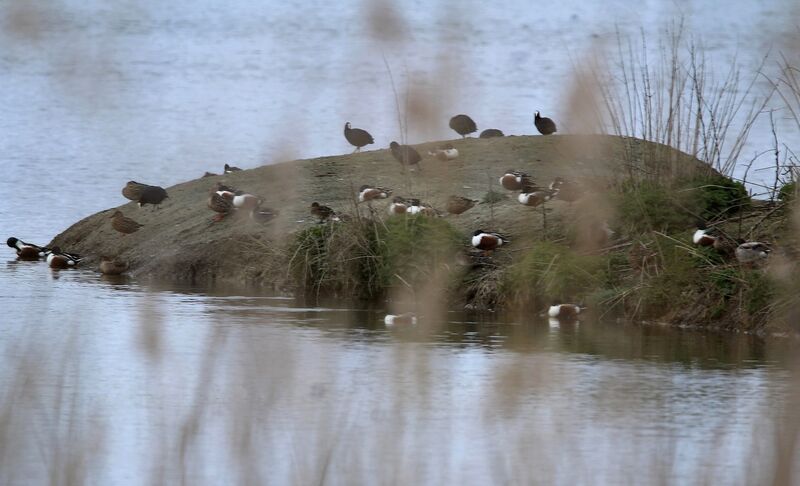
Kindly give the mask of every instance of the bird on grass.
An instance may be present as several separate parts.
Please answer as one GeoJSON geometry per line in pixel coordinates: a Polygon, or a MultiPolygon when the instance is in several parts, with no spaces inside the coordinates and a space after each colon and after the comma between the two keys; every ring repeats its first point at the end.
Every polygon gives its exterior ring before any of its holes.
{"type": "Polygon", "coordinates": [[[459,114],[451,118],[449,122],[449,127],[455,131],[464,138],[469,134],[477,131],[477,127],[474,121],[468,116],[464,114],[459,114]]]}
{"type": "Polygon", "coordinates": [[[526,187],[533,186],[529,175],[521,171],[509,169],[499,179],[500,184],[506,189],[512,191],[522,190],[526,187]]]}
{"type": "Polygon", "coordinates": [[[534,187],[528,187],[523,189],[521,193],[518,196],[518,201],[519,203],[527,206],[536,207],[548,201],[554,197],[555,191],[539,189],[534,187]]]}
{"type": "Polygon", "coordinates": [[[384,321],[385,325],[389,326],[400,325],[417,325],[417,318],[415,314],[411,312],[401,314],[397,315],[388,314],[384,317],[384,321]]]}
{"type": "Polygon", "coordinates": [[[208,208],[217,213],[211,221],[219,222],[235,210],[232,201],[234,196],[232,192],[226,191],[212,191],[208,200],[207,203],[208,208]]]}
{"type": "Polygon", "coordinates": [[[363,185],[359,188],[358,202],[368,202],[377,199],[384,199],[389,197],[392,193],[392,189],[377,186],[363,185]]]}
{"type": "Polygon", "coordinates": [[[310,207],[310,212],[319,219],[319,223],[323,223],[328,220],[333,221],[339,221],[341,220],[333,209],[327,206],[321,205],[317,202],[313,202],[310,207]]]}
{"type": "Polygon", "coordinates": [[[471,240],[472,246],[482,251],[486,254],[504,245],[510,243],[510,240],[498,233],[492,232],[487,232],[481,229],[479,229],[474,232],[471,240]]]}
{"type": "Polygon", "coordinates": [[[420,200],[415,198],[410,200],[410,204],[407,208],[407,213],[413,215],[419,214],[426,216],[431,216],[435,217],[439,215],[438,211],[430,205],[425,203],[421,203],[420,200]]]}
{"type": "Polygon", "coordinates": [[[696,230],[693,235],[693,244],[700,246],[712,246],[716,243],[719,238],[719,236],[715,234],[712,234],[712,231],[706,227],[705,223],[699,222],[696,230]]]}
{"type": "Polygon", "coordinates": [[[242,169],[238,167],[234,166],[232,166],[226,163],[224,166],[223,174],[229,174],[233,172],[242,171],[242,169]]]}
{"type": "Polygon", "coordinates": [[[250,210],[259,206],[264,201],[257,196],[241,191],[235,191],[231,202],[234,208],[239,209],[250,210]]]}
{"type": "Polygon", "coordinates": [[[555,305],[551,305],[548,310],[548,316],[552,318],[556,318],[560,320],[575,320],[582,310],[581,306],[574,304],[557,304],[555,305]]]}
{"type": "Polygon", "coordinates": [[[455,195],[451,195],[448,199],[446,207],[446,211],[451,214],[459,215],[465,212],[475,206],[479,201],[460,196],[455,195]]]}
{"type": "Polygon", "coordinates": [[[350,122],[346,122],[344,129],[344,135],[347,141],[356,148],[353,153],[359,152],[362,147],[374,143],[373,137],[365,130],[358,128],[351,128],[350,122]]]}
{"type": "Polygon", "coordinates": [[[388,211],[390,215],[406,214],[410,205],[410,203],[400,196],[396,196],[392,199],[392,203],[388,207],[388,211]]]}
{"type": "Polygon", "coordinates": [[[505,135],[504,134],[501,130],[497,129],[486,129],[480,133],[479,138],[485,139],[488,138],[502,137],[505,135]]]}
{"type": "Polygon", "coordinates": [[[106,256],[101,256],[99,267],[100,272],[105,275],[119,275],[124,272],[130,267],[128,263],[113,259],[106,256]]]}
{"type": "Polygon", "coordinates": [[[77,255],[61,251],[60,247],[55,246],[51,249],[47,250],[47,263],[52,268],[61,269],[72,268],[78,265],[81,260],[81,257],[77,255]]]}
{"type": "Polygon", "coordinates": [[[112,227],[117,231],[124,234],[131,234],[139,230],[143,225],[130,218],[125,216],[121,211],[117,210],[113,214],[111,218],[112,220],[112,227]]]}
{"type": "Polygon", "coordinates": [[[15,249],[17,256],[20,260],[37,260],[41,257],[45,256],[47,249],[34,244],[24,242],[15,237],[10,237],[7,241],[8,246],[15,249]]]}
{"type": "Polygon", "coordinates": [[[539,111],[536,111],[534,121],[535,126],[539,132],[543,135],[549,135],[553,133],[557,132],[556,124],[552,119],[545,117],[541,117],[539,111]]]}
{"type": "Polygon", "coordinates": [[[395,141],[390,142],[390,149],[393,156],[404,167],[408,165],[412,171],[414,166],[416,166],[422,159],[419,153],[412,146],[399,144],[395,141]]]}
{"type": "Polygon", "coordinates": [[[451,144],[447,143],[439,146],[435,149],[428,151],[428,155],[430,155],[436,158],[441,161],[453,160],[457,158],[459,154],[458,150],[451,144]]]}

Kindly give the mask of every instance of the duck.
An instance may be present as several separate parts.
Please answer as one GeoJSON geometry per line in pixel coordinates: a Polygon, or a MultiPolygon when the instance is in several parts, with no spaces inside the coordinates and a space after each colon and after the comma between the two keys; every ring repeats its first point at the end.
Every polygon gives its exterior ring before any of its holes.
{"type": "Polygon", "coordinates": [[[136,182],[131,180],[126,183],[122,190],[122,195],[129,200],[138,202],[142,192],[149,185],[136,182]]]}
{"type": "Polygon", "coordinates": [[[218,222],[235,210],[232,203],[233,193],[226,191],[212,191],[207,202],[207,207],[218,214],[213,217],[213,222],[218,222]]]}
{"type": "Polygon", "coordinates": [[[712,246],[716,243],[719,238],[717,235],[713,235],[709,229],[707,229],[705,224],[701,222],[694,233],[692,239],[694,245],[701,246],[712,246]]]}
{"type": "Polygon", "coordinates": [[[41,257],[45,256],[47,249],[34,244],[24,242],[15,237],[10,237],[7,241],[8,246],[16,250],[17,257],[21,260],[37,260],[41,257]]]}
{"type": "Polygon", "coordinates": [[[452,117],[449,121],[449,127],[455,131],[464,138],[469,134],[477,131],[477,127],[475,123],[468,115],[463,114],[459,114],[452,117]]]}
{"type": "Polygon", "coordinates": [[[501,130],[497,129],[486,129],[480,133],[479,138],[485,139],[487,138],[504,137],[504,133],[501,130]]]}
{"type": "Polygon", "coordinates": [[[337,215],[335,211],[331,208],[327,206],[321,205],[317,202],[313,202],[310,207],[311,213],[319,219],[319,223],[322,223],[328,220],[335,221],[340,221],[340,219],[337,215]]]}
{"type": "Polygon", "coordinates": [[[124,272],[129,268],[129,264],[127,262],[123,262],[110,258],[106,256],[101,256],[99,267],[100,272],[105,275],[119,275],[124,272]]]}
{"type": "Polygon", "coordinates": [[[479,201],[460,196],[455,195],[451,195],[448,199],[446,207],[446,211],[451,214],[459,215],[465,212],[475,206],[479,201]]]}
{"type": "Polygon", "coordinates": [[[558,304],[554,305],[551,305],[548,310],[548,316],[552,318],[562,319],[567,320],[576,319],[578,315],[579,315],[583,308],[576,304],[558,304]]]}
{"type": "Polygon", "coordinates": [[[232,199],[238,191],[238,190],[226,185],[222,184],[221,182],[217,182],[212,190],[219,195],[224,197],[228,197],[232,199]]]}
{"type": "Polygon", "coordinates": [[[218,175],[218,174],[206,171],[201,178],[213,177],[218,175]]]}
{"type": "Polygon", "coordinates": [[[259,207],[251,209],[250,214],[250,219],[258,223],[266,223],[272,220],[278,213],[278,211],[268,208],[259,207]]]}
{"type": "Polygon", "coordinates": [[[157,207],[163,202],[163,200],[169,197],[165,189],[159,186],[147,186],[142,192],[139,199],[138,204],[140,208],[145,206],[147,203],[157,207]]]}
{"type": "Polygon", "coordinates": [[[50,267],[59,269],[70,268],[77,266],[81,259],[78,255],[64,252],[61,251],[60,247],[55,246],[47,251],[47,262],[50,267]]]}
{"type": "Polygon", "coordinates": [[[395,141],[390,142],[390,149],[393,156],[397,161],[401,163],[404,168],[407,165],[412,167],[418,164],[422,159],[419,153],[412,146],[399,144],[395,141]]]}
{"type": "Polygon", "coordinates": [[[398,315],[388,314],[384,317],[384,321],[385,325],[389,326],[400,325],[412,325],[412,326],[417,324],[417,318],[415,314],[411,312],[399,314],[398,315]]]}
{"type": "Polygon", "coordinates": [[[231,202],[234,208],[239,209],[250,210],[258,207],[264,201],[257,196],[241,191],[235,191],[231,202]]]}
{"type": "Polygon", "coordinates": [[[506,189],[512,191],[520,190],[531,185],[530,176],[521,171],[510,169],[509,168],[499,180],[500,184],[506,189]]]}
{"type": "Polygon", "coordinates": [[[754,264],[768,258],[771,249],[768,244],[761,242],[742,242],[735,250],[735,256],[738,262],[745,264],[754,264]]]}
{"type": "Polygon", "coordinates": [[[457,158],[459,154],[458,150],[451,144],[447,144],[439,145],[436,149],[428,151],[428,155],[430,155],[436,158],[441,161],[453,160],[457,158]]]}
{"type": "Polygon", "coordinates": [[[223,174],[229,174],[233,172],[242,171],[242,169],[238,167],[234,166],[232,166],[226,163],[224,166],[223,174]]]}
{"type": "Polygon", "coordinates": [[[121,211],[117,210],[113,214],[111,218],[112,220],[112,227],[117,231],[124,234],[130,234],[135,232],[139,230],[143,225],[130,218],[125,216],[121,211]]]}
{"type": "Polygon", "coordinates": [[[526,187],[518,196],[518,201],[519,203],[527,206],[536,207],[548,201],[553,198],[555,191],[538,189],[534,187],[526,187]]]}
{"type": "Polygon", "coordinates": [[[350,122],[346,122],[344,129],[344,135],[347,141],[356,148],[353,153],[360,152],[360,149],[365,146],[374,143],[373,137],[365,130],[358,128],[351,128],[350,122]]]}
{"type": "Polygon", "coordinates": [[[410,199],[410,204],[407,208],[407,213],[413,215],[418,214],[428,216],[434,216],[434,217],[439,215],[438,211],[430,205],[425,203],[421,203],[419,199],[413,198],[415,199],[410,199]]]}
{"type": "Polygon", "coordinates": [[[390,215],[401,214],[406,214],[408,210],[409,204],[405,199],[399,196],[395,196],[392,200],[391,204],[388,207],[388,211],[390,215]]]}
{"type": "Polygon", "coordinates": [[[492,232],[487,232],[481,229],[479,229],[474,232],[471,240],[472,246],[485,252],[490,252],[502,246],[502,245],[510,243],[510,240],[498,233],[492,232]]]}
{"type": "Polygon", "coordinates": [[[535,126],[541,135],[549,135],[553,133],[557,132],[556,124],[552,119],[545,117],[541,117],[539,111],[535,112],[534,122],[535,126]]]}
{"type": "Polygon", "coordinates": [[[366,202],[377,199],[384,199],[389,197],[392,193],[392,189],[377,186],[363,185],[359,188],[358,202],[366,202]]]}
{"type": "Polygon", "coordinates": [[[560,200],[566,201],[570,204],[580,199],[583,195],[583,190],[579,183],[571,181],[567,181],[560,177],[556,177],[549,186],[550,190],[555,192],[554,197],[560,200]]]}

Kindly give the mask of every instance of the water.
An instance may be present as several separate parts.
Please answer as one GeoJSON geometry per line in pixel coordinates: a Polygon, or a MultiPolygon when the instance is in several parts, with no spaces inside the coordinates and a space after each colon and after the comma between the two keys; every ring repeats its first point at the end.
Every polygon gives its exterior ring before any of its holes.
{"type": "MultiPolygon", "coordinates": [[[[537,317],[476,322],[458,312],[424,322],[416,329],[386,329],[380,310],[304,305],[284,298],[249,294],[241,289],[197,289],[102,278],[90,270],[54,272],[41,263],[16,262],[8,249],[0,260],[0,360],[0,483],[39,484],[55,478],[96,484],[189,483],[349,484],[370,483],[433,484],[627,484],[670,483],[769,484],[784,434],[797,435],[797,375],[791,359],[795,343],[603,322],[556,327],[537,317]]],[[[80,218],[124,202],[119,191],[129,178],[168,186],[220,168],[227,161],[247,168],[287,159],[349,152],[340,130],[345,121],[370,129],[381,148],[398,136],[395,104],[382,54],[386,57],[401,93],[409,84],[440,113],[471,113],[481,128],[498,127],[509,133],[532,133],[531,114],[536,108],[565,123],[571,59],[577,59],[619,29],[654,37],[665,21],[682,13],[692,34],[703,38],[715,64],[723,66],[735,56],[747,67],[797,33],[774,19],[789,17],[791,2],[607,2],[593,7],[573,0],[533,10],[528,2],[428,4],[408,1],[398,5],[408,41],[376,40],[369,5],[355,1],[316,4],[227,2],[77,2],[72,0],[31,7],[23,1],[0,4],[0,158],[6,171],[0,182],[0,219],[5,235],[42,243],[80,218]]],[[[443,122],[409,127],[410,142],[453,137],[443,122]]],[[[763,150],[763,126],[750,151],[763,150]]],[[[791,453],[797,483],[797,452],[791,453]]]]}

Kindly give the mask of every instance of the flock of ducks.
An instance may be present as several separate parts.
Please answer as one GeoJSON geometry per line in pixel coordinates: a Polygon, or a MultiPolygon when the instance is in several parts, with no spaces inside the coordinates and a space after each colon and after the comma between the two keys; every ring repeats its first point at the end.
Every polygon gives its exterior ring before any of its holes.
{"type": "MultiPolygon", "coordinates": [[[[557,177],[546,187],[536,186],[529,174],[510,168],[499,177],[499,183],[505,190],[518,192],[517,201],[524,206],[538,207],[553,199],[560,199],[570,204],[581,198],[584,192],[578,183],[557,177]]],[[[207,207],[214,212],[213,222],[219,222],[233,214],[248,214],[251,220],[261,223],[269,222],[277,215],[277,211],[262,206],[264,198],[218,183],[210,191],[207,207]]],[[[747,265],[755,265],[768,257],[771,250],[767,243],[735,240],[700,223],[693,236],[693,243],[698,246],[711,247],[726,256],[734,256],[738,262],[747,265]]],[[[11,237],[6,244],[15,250],[20,260],[37,260],[44,258],[51,267],[62,269],[75,267],[84,259],[79,255],[63,251],[58,247],[43,247],[11,237]]],[[[142,207],[150,205],[156,208],[169,196],[163,187],[129,181],[122,190],[122,195],[142,207]]],[[[439,211],[418,199],[394,196],[387,208],[389,215],[419,215],[435,217],[442,216],[439,211]]],[[[510,243],[510,239],[499,233],[477,228],[472,234],[471,246],[487,255],[510,243]]],[[[392,141],[389,146],[392,156],[405,168],[413,171],[419,167],[422,157],[414,147],[392,141]]],[[[344,127],[344,137],[358,152],[364,147],[374,143],[374,139],[365,129],[353,128],[348,121],[344,127]]],[[[393,193],[392,189],[378,186],[362,185],[357,193],[358,202],[370,205],[375,201],[389,198],[393,193]]],[[[116,209],[111,217],[111,227],[124,236],[136,232],[144,226],[116,209]]],[[[319,223],[343,221],[349,218],[328,207],[313,201],[309,210],[319,223]]],[[[477,124],[468,115],[460,114],[450,118],[449,127],[464,138],[477,131],[477,124]]],[[[459,215],[474,207],[480,201],[457,195],[450,195],[446,203],[447,214],[459,215]]],[[[550,307],[547,314],[551,318],[571,320],[576,318],[583,308],[575,304],[558,304],[550,307]]],[[[99,270],[104,274],[119,275],[128,269],[128,263],[101,256],[99,270]]],[[[447,143],[428,151],[428,155],[442,161],[458,159],[458,150],[451,144],[447,143]]],[[[558,132],[553,119],[543,117],[536,111],[534,117],[534,126],[543,136],[558,132]]],[[[412,313],[385,316],[385,325],[416,325],[417,317],[412,313]]],[[[487,129],[480,133],[479,138],[504,137],[500,129],[487,129]]],[[[223,169],[224,175],[242,170],[226,163],[223,169]]],[[[218,175],[206,172],[203,177],[218,175]]],[[[606,234],[609,238],[613,232],[607,229],[606,234]]]]}

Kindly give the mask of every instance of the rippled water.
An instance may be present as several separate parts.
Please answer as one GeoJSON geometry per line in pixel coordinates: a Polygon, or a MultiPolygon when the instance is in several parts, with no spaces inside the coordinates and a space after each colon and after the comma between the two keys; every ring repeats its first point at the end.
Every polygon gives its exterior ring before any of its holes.
{"type": "MultiPolygon", "coordinates": [[[[599,321],[554,327],[538,316],[477,322],[457,312],[411,329],[386,329],[381,310],[302,305],[286,298],[251,295],[240,289],[196,289],[101,278],[90,269],[56,272],[41,263],[16,262],[8,248],[0,262],[0,384],[0,482],[8,485],[66,481],[100,484],[363,483],[438,484],[633,484],[666,483],[763,484],[771,482],[777,459],[794,461],[796,484],[800,459],[781,440],[796,436],[798,417],[797,376],[790,358],[795,344],[599,321]]],[[[368,3],[262,4],[255,2],[65,2],[3,2],[0,35],[0,158],[6,171],[0,181],[0,218],[5,235],[42,243],[79,218],[123,202],[118,190],[129,178],[167,186],[220,168],[226,161],[249,168],[278,160],[349,152],[340,130],[345,120],[370,129],[381,147],[397,136],[396,109],[382,54],[386,56],[401,91],[409,77],[414,88],[439,92],[437,111],[472,113],[481,128],[498,127],[509,133],[532,133],[530,114],[536,108],[563,120],[571,63],[618,29],[655,35],[667,20],[684,14],[690,33],[704,38],[710,56],[723,65],[736,55],[749,67],[788,30],[774,19],[787,16],[791,2],[608,2],[591,6],[572,0],[533,9],[528,2],[427,4],[407,1],[397,4],[410,41],[375,43],[368,3]]],[[[444,118],[440,126],[410,127],[411,142],[451,137],[444,118]]]]}

